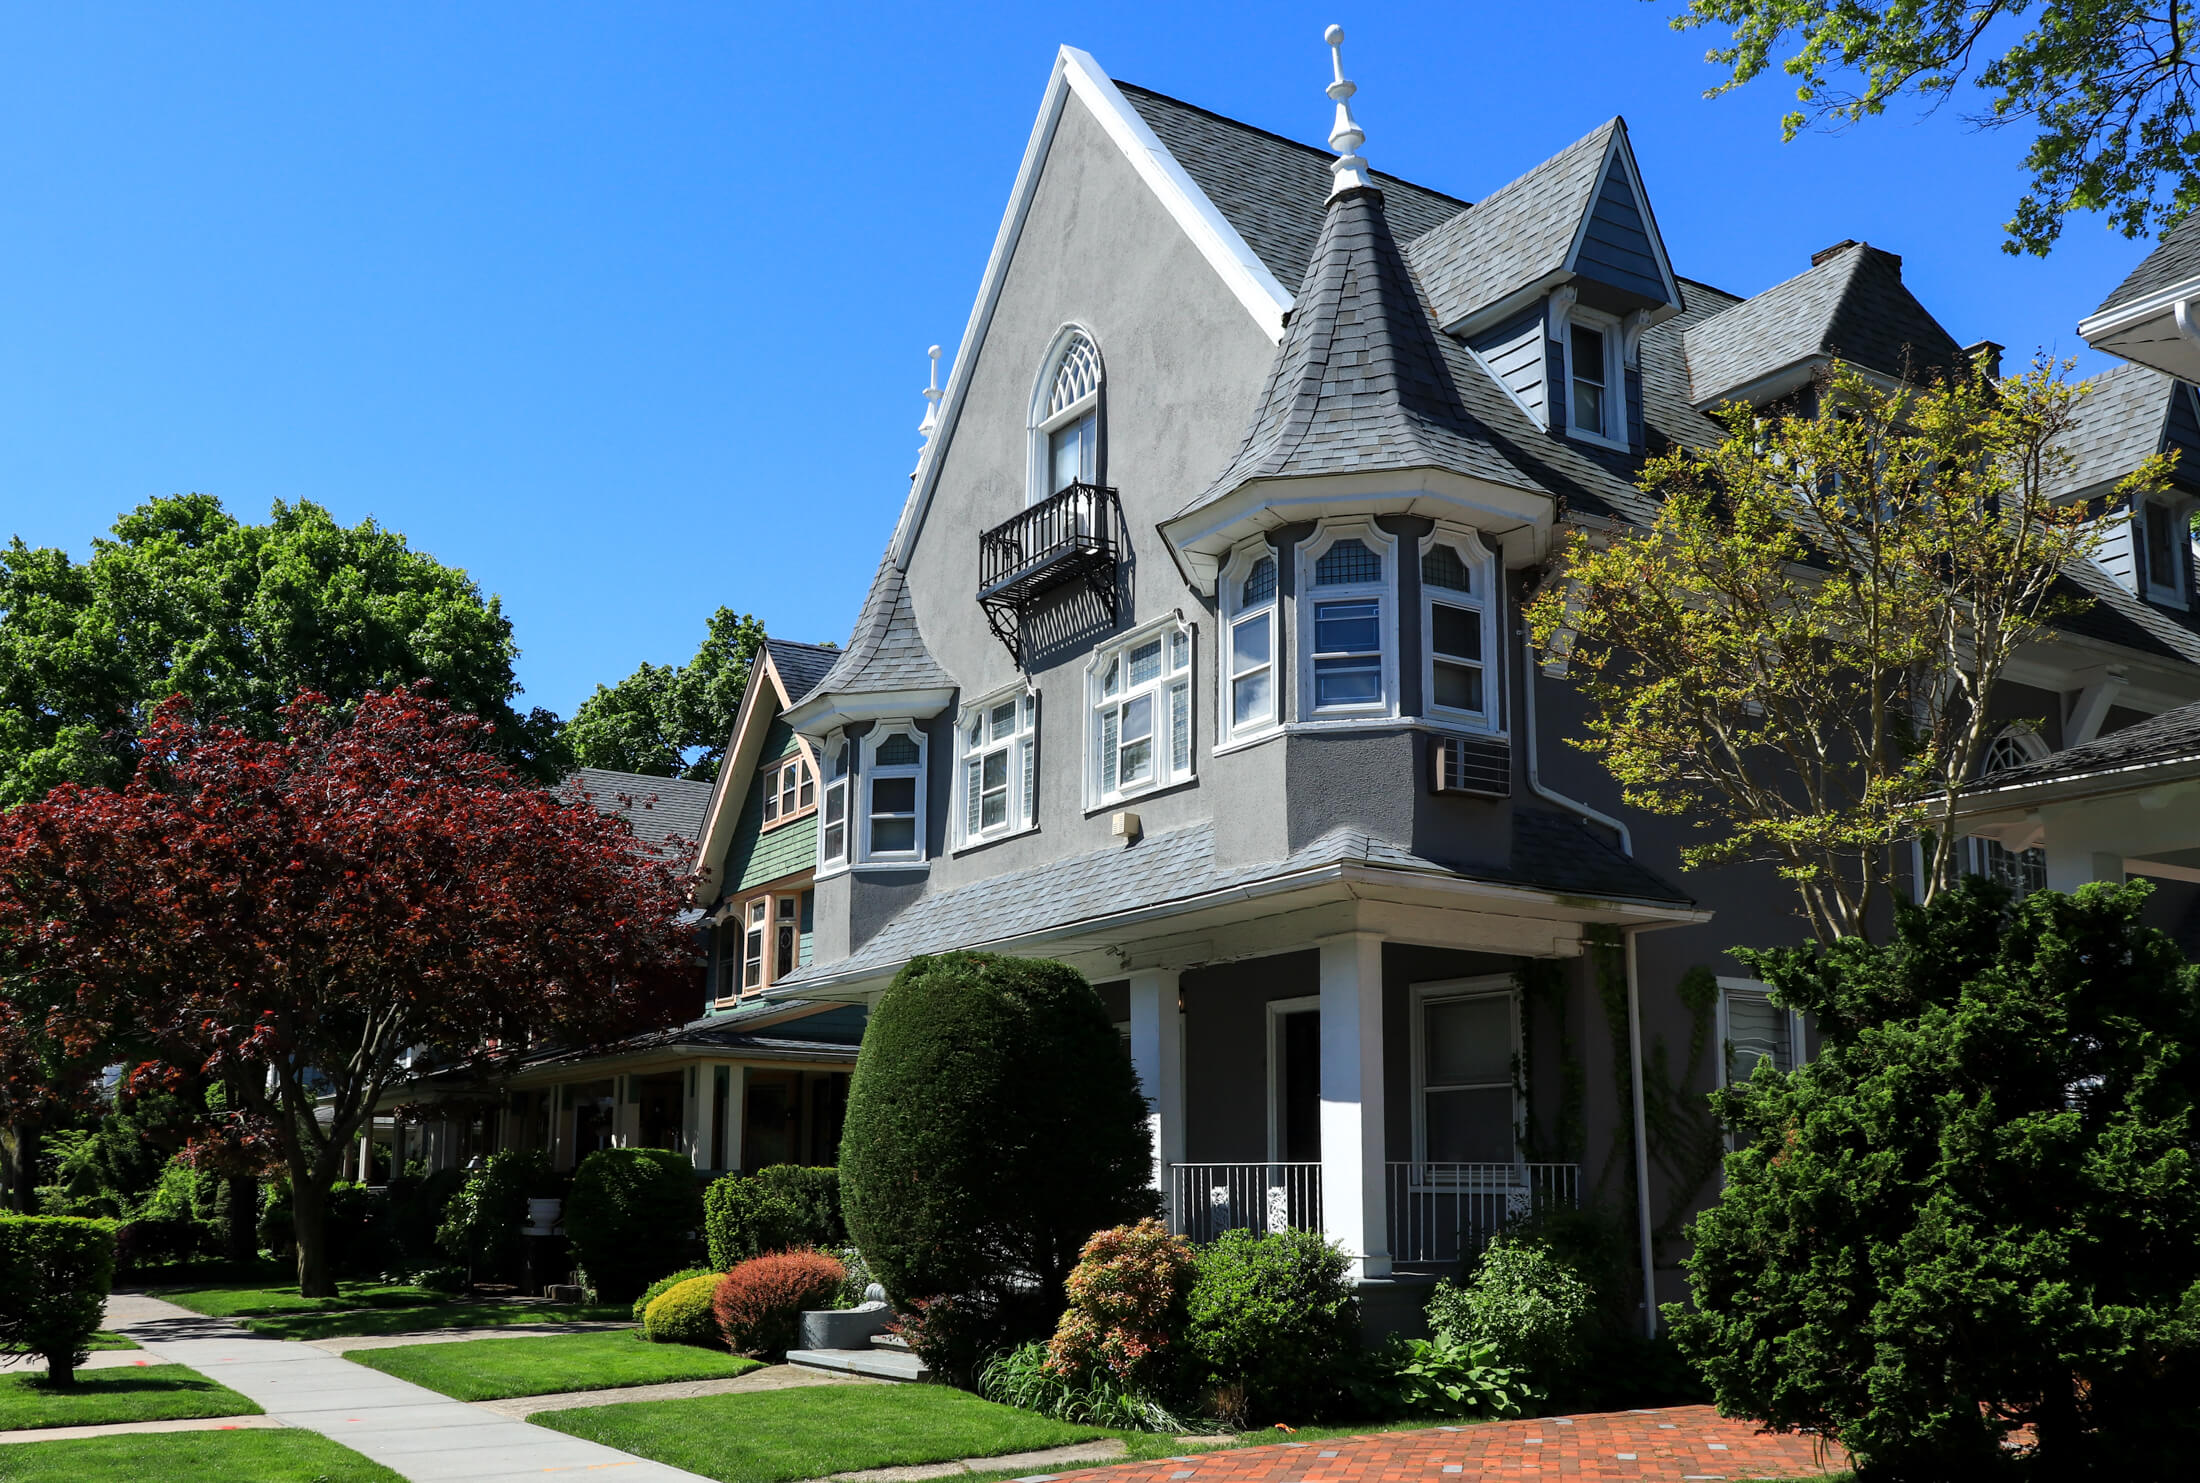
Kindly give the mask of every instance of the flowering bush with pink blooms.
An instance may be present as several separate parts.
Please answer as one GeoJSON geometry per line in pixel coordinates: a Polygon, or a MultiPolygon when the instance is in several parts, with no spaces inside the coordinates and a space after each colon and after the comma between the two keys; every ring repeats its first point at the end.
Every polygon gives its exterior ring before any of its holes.
{"type": "Polygon", "coordinates": [[[1182,1238],[1169,1234],[1161,1221],[1150,1217],[1132,1225],[1106,1229],[1091,1236],[1065,1286],[1069,1305],[1049,1345],[1049,1366],[1066,1376],[1081,1379],[1103,1374],[1132,1391],[1160,1394],[1170,1391],[1177,1343],[1185,1320],[1186,1297],[1195,1276],[1193,1248],[1182,1238]]]}

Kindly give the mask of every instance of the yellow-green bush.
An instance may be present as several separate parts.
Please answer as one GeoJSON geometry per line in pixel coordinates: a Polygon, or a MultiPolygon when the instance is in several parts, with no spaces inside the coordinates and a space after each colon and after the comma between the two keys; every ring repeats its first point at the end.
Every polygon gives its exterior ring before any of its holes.
{"type": "Polygon", "coordinates": [[[710,1273],[677,1284],[662,1293],[648,1305],[643,1314],[643,1336],[651,1342],[688,1344],[715,1348],[723,1343],[712,1305],[720,1274],[710,1273]]]}

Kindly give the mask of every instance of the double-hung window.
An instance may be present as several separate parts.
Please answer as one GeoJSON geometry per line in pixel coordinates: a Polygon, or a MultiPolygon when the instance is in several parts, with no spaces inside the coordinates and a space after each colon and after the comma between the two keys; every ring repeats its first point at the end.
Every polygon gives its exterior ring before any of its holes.
{"type": "Polygon", "coordinates": [[[1576,436],[1618,447],[1627,445],[1626,399],[1621,326],[1617,320],[1577,307],[1570,311],[1565,344],[1568,430],[1576,436]]]}
{"type": "Polygon", "coordinates": [[[1439,530],[1423,548],[1420,562],[1426,660],[1423,671],[1427,708],[1432,715],[1494,727],[1498,720],[1494,664],[1497,581],[1495,566],[1472,533],[1439,530]]]}
{"type": "Polygon", "coordinates": [[[865,795],[863,860],[871,862],[912,862],[924,859],[923,779],[924,747],[922,733],[909,723],[881,723],[867,740],[863,784],[865,795]]]}
{"type": "Polygon", "coordinates": [[[1439,1165],[1511,1164],[1517,1157],[1517,1095],[1514,1070],[1518,1047],[1517,996],[1499,980],[1419,986],[1416,1061],[1420,1153],[1424,1162],[1439,1165]]]}
{"type": "Polygon", "coordinates": [[[799,967],[807,892],[779,891],[741,899],[729,912],[726,946],[722,951],[718,996],[723,1002],[747,997],[790,975],[799,967]]]}
{"type": "Polygon", "coordinates": [[[1395,707],[1393,638],[1395,627],[1391,612],[1390,540],[1370,526],[1349,527],[1309,551],[1307,579],[1302,585],[1306,617],[1300,627],[1306,657],[1306,683],[1300,715],[1315,718],[1391,713],[1395,707]]]}
{"type": "Polygon", "coordinates": [[[1276,559],[1263,541],[1225,575],[1224,590],[1227,598],[1224,713],[1224,724],[1233,740],[1270,728],[1280,717],[1276,666],[1278,569],[1276,559]]]}
{"type": "Polygon", "coordinates": [[[1189,628],[1173,620],[1162,626],[1150,627],[1097,652],[1088,671],[1091,702],[1091,804],[1096,807],[1192,777],[1192,634],[1189,628]]]}
{"type": "Polygon", "coordinates": [[[1755,981],[1720,978],[1720,1033],[1722,1049],[1722,1085],[1733,1086],[1748,1082],[1760,1061],[1769,1061],[1775,1070],[1784,1073],[1794,1070],[1800,1059],[1802,1036],[1799,1016],[1773,1003],[1768,987],[1755,981]]]}
{"type": "Polygon", "coordinates": [[[2142,595],[2155,602],[2183,606],[2185,602],[2185,578],[2190,540],[2184,528],[2187,523],[2171,500],[2159,495],[2140,496],[2134,524],[2137,538],[2142,595]]]}
{"type": "Polygon", "coordinates": [[[745,995],[765,986],[766,942],[771,898],[759,897],[744,903],[743,921],[741,992],[745,995]]]}
{"type": "Polygon", "coordinates": [[[849,802],[852,744],[835,735],[828,743],[826,751],[825,780],[819,835],[819,862],[821,867],[845,866],[849,857],[849,802]]]}
{"type": "Polygon", "coordinates": [[[792,973],[797,965],[799,952],[800,908],[799,897],[792,895],[781,895],[774,898],[774,938],[772,976],[775,981],[792,973]]]}
{"type": "Polygon", "coordinates": [[[816,797],[816,780],[805,757],[798,754],[768,765],[764,772],[763,820],[766,828],[806,815],[814,808],[816,797]]]}
{"type": "Polygon", "coordinates": [[[1035,728],[1037,697],[1030,692],[1016,692],[981,702],[965,711],[958,728],[961,829],[965,843],[975,843],[1016,833],[1036,825],[1036,771],[1035,728]]]}

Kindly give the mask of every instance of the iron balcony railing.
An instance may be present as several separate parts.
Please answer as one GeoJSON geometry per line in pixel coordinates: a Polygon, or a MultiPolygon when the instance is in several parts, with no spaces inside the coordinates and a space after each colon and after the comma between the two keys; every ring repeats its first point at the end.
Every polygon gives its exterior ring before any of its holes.
{"type": "Polygon", "coordinates": [[[1289,1229],[1322,1230],[1322,1165],[1310,1162],[1170,1164],[1169,1227],[1173,1233],[1204,1244],[1235,1228],[1267,1233],[1289,1229]]]}
{"type": "Polygon", "coordinates": [[[1389,1253],[1395,1262],[1456,1263],[1476,1254],[1504,1228],[1549,1210],[1577,1207],[1581,1172],[1575,1164],[1390,1162],[1386,1165],[1389,1253]]]}
{"type": "Polygon", "coordinates": [[[977,598],[995,632],[1021,664],[1024,622],[1036,600],[1067,583],[1081,582],[1115,621],[1122,524],[1117,492],[1112,488],[1076,482],[980,535],[980,566],[977,598]]]}

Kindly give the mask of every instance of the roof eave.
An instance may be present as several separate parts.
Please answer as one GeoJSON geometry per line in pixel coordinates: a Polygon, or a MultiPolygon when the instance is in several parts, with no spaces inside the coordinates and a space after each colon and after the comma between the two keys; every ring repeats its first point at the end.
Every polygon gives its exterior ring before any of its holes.
{"type": "Polygon", "coordinates": [[[953,687],[932,687],[860,692],[816,693],[782,714],[790,726],[806,738],[819,739],[831,731],[853,723],[886,719],[928,719],[944,711],[953,701],[957,692],[953,687]]]}
{"type": "Polygon", "coordinates": [[[2200,300],[2200,276],[2194,276],[2120,304],[2104,308],[2078,323],[2078,333],[2090,346],[2189,381],[2200,379],[2200,341],[2188,336],[2176,322],[2179,306],[2200,300]]]}

